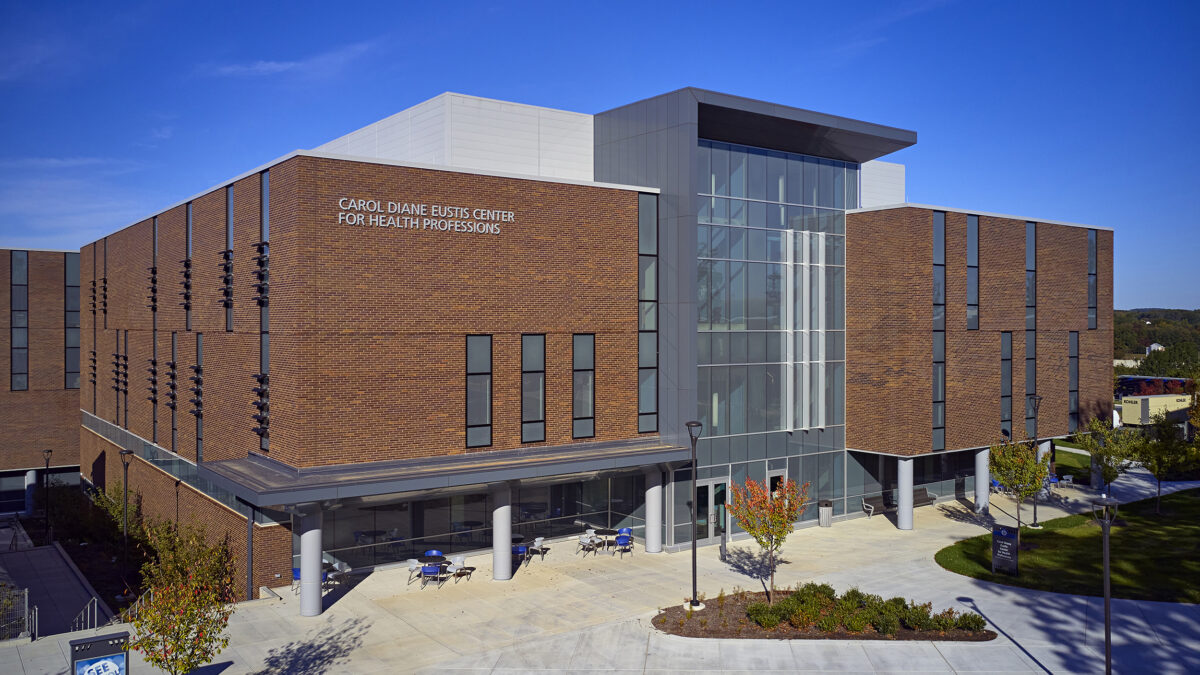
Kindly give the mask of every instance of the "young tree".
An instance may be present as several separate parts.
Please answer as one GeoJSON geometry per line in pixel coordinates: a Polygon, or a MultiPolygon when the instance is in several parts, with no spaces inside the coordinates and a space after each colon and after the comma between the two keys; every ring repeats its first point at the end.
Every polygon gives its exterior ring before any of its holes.
{"type": "Polygon", "coordinates": [[[1183,470],[1196,460],[1196,451],[1184,439],[1177,424],[1170,420],[1165,413],[1159,412],[1153,416],[1148,436],[1137,446],[1135,457],[1157,480],[1156,515],[1160,514],[1161,484],[1169,475],[1183,470]]]}
{"type": "Polygon", "coordinates": [[[732,485],[733,502],[726,506],[741,528],[751,535],[761,548],[768,553],[769,560],[770,584],[768,591],[768,603],[773,605],[774,587],[775,559],[787,536],[793,529],[793,525],[808,504],[808,482],[799,487],[793,480],[788,480],[772,494],[766,483],[749,479],[744,486],[732,485]]]}
{"type": "Polygon", "coordinates": [[[993,478],[1008,490],[1016,500],[1018,542],[1020,537],[1021,519],[1021,504],[1044,488],[1049,472],[1050,454],[1046,453],[1041,459],[1037,458],[1037,445],[1031,440],[1016,442],[1006,438],[1000,444],[991,446],[989,452],[989,470],[993,478]]]}
{"type": "Polygon", "coordinates": [[[1100,476],[1106,488],[1131,467],[1138,454],[1138,450],[1144,439],[1140,432],[1125,428],[1113,428],[1110,421],[1094,417],[1088,424],[1086,433],[1077,434],[1080,445],[1091,454],[1093,464],[1099,468],[1100,476]]]}
{"type": "Polygon", "coordinates": [[[229,639],[225,634],[234,599],[230,551],[225,542],[209,544],[203,528],[186,526],[179,530],[171,523],[158,523],[148,527],[148,536],[156,557],[142,568],[146,590],[133,617],[135,636],[129,645],[142,652],[149,663],[175,675],[186,673],[212,661],[228,643],[229,639]]]}

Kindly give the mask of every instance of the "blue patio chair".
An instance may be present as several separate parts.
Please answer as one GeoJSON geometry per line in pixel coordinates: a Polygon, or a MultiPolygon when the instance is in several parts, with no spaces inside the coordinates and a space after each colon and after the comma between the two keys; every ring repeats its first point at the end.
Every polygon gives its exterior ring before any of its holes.
{"type": "Polygon", "coordinates": [[[633,550],[633,537],[628,534],[621,534],[617,536],[615,541],[617,550],[621,553],[622,559],[624,553],[629,552],[632,556],[633,550]]]}
{"type": "Polygon", "coordinates": [[[632,536],[632,529],[629,527],[620,528],[617,532],[618,536],[625,535],[632,536]]]}
{"type": "Polygon", "coordinates": [[[432,549],[424,551],[424,556],[440,556],[444,555],[440,550],[432,549]]]}
{"type": "Polygon", "coordinates": [[[512,555],[520,558],[520,562],[518,564],[526,562],[529,560],[529,547],[525,545],[514,545],[512,548],[512,555]]]}
{"type": "MultiPolygon", "coordinates": [[[[292,570],[293,574],[292,583],[292,592],[297,594],[300,586],[301,573],[299,567],[293,567],[292,570]]],[[[321,583],[323,587],[329,580],[329,574],[323,571],[321,575],[321,583]]]]}
{"type": "Polygon", "coordinates": [[[426,565],[421,568],[421,589],[425,587],[426,583],[432,580],[436,583],[439,588],[445,580],[444,567],[441,565],[426,565]]]}

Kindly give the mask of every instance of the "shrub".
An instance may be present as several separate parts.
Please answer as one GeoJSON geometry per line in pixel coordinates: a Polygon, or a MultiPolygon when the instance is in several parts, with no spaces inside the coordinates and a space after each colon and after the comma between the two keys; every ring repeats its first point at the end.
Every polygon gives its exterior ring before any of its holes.
{"type": "Polygon", "coordinates": [[[882,634],[893,635],[897,633],[900,627],[900,620],[894,613],[886,612],[879,612],[874,618],[872,622],[876,631],[882,634]]]}
{"type": "Polygon", "coordinates": [[[914,630],[933,630],[934,626],[930,615],[932,606],[931,603],[918,604],[914,603],[909,603],[899,615],[899,617],[904,627],[914,630]]]}
{"type": "Polygon", "coordinates": [[[802,609],[794,612],[789,616],[788,621],[793,627],[799,630],[804,630],[812,626],[815,622],[815,615],[814,615],[802,609]]]}
{"type": "Polygon", "coordinates": [[[819,629],[824,632],[832,632],[836,631],[840,624],[836,616],[831,614],[827,614],[819,617],[816,624],[819,629]]]}
{"type": "Polygon", "coordinates": [[[897,596],[887,600],[883,603],[886,608],[898,616],[908,607],[908,601],[902,597],[897,596]]]}
{"type": "Polygon", "coordinates": [[[932,626],[934,630],[943,631],[953,630],[956,626],[957,614],[954,609],[948,608],[942,612],[932,615],[931,620],[932,626]]]}
{"type": "Polygon", "coordinates": [[[800,588],[798,592],[805,597],[825,597],[831,599],[836,599],[836,594],[832,586],[828,584],[817,584],[813,582],[809,582],[800,588]]]}
{"type": "Polygon", "coordinates": [[[884,604],[884,601],[881,596],[873,594],[868,594],[863,597],[862,606],[874,612],[880,611],[884,604]]]}
{"type": "Polygon", "coordinates": [[[868,611],[860,609],[849,615],[844,622],[847,629],[852,632],[859,633],[865,630],[871,623],[871,616],[868,611]]]}
{"type": "Polygon", "coordinates": [[[964,613],[957,618],[956,625],[958,629],[977,632],[985,630],[986,626],[986,621],[980,614],[974,613],[964,613]]]}
{"type": "Polygon", "coordinates": [[[781,618],[775,607],[762,602],[756,602],[748,605],[746,611],[749,618],[762,627],[770,630],[780,624],[781,618]]]}
{"type": "Polygon", "coordinates": [[[862,606],[865,602],[867,596],[858,589],[856,588],[851,588],[842,595],[839,603],[843,604],[847,606],[856,608],[862,606]]]}

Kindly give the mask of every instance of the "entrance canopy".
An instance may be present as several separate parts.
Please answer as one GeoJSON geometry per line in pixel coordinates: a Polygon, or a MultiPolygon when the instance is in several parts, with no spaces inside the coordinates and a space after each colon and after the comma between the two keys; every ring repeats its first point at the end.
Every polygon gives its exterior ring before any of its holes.
{"type": "Polygon", "coordinates": [[[579,443],[557,446],[481,452],[426,458],[302,468],[295,468],[256,453],[241,459],[206,462],[198,465],[200,476],[235,494],[239,499],[259,508],[374,495],[438,489],[586,472],[624,469],[690,460],[690,449],[666,444],[656,437],[621,441],[579,443]]]}

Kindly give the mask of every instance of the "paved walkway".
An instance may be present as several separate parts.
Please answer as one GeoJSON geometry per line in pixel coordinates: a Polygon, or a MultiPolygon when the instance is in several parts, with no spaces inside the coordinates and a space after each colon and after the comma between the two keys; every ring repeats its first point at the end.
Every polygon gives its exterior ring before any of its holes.
{"type": "MultiPolygon", "coordinates": [[[[16,587],[29,589],[29,604],[38,606],[38,630],[41,635],[47,636],[68,631],[71,623],[93,596],[91,589],[63,550],[54,544],[10,552],[0,552],[0,566],[9,576],[16,587]]],[[[97,610],[103,620],[105,610],[97,610]]]]}
{"type": "MultiPolygon", "coordinates": [[[[915,511],[915,530],[901,533],[886,518],[859,519],[798,531],[785,546],[776,584],[783,586],[813,580],[888,596],[901,595],[943,607],[979,610],[1002,637],[989,643],[692,640],[659,634],[648,623],[658,608],[682,602],[690,591],[689,554],[576,557],[573,542],[555,542],[545,560],[534,560],[509,582],[490,581],[490,556],[471,560],[479,568],[473,580],[436,589],[407,585],[408,569],[377,570],[350,588],[329,594],[325,615],[307,620],[298,616],[298,601],[285,586],[281,599],[240,604],[230,626],[231,643],[206,673],[379,672],[679,671],[926,672],[1094,672],[1103,670],[1103,600],[1019,589],[977,581],[942,570],[931,560],[938,549],[957,540],[985,532],[992,520],[975,516],[967,504],[947,502],[915,511]]],[[[1116,672],[1200,672],[1200,606],[1114,600],[1114,659],[1116,672]]],[[[758,582],[747,576],[759,563],[753,544],[737,543],[723,563],[715,546],[700,549],[699,586],[709,598],[738,586],[754,590],[758,582]]],[[[66,637],[0,648],[0,672],[51,673],[66,666],[66,637]]],[[[1092,493],[1080,488],[1064,488],[1038,514],[1045,519],[1084,510],[1092,493]]],[[[1153,494],[1154,482],[1143,474],[1123,477],[1114,491],[1122,501],[1153,494]]],[[[993,502],[992,514],[1003,522],[1014,522],[1012,503],[1000,497],[993,502]]],[[[1164,492],[1200,486],[1197,482],[1164,485],[1164,492]]],[[[135,655],[132,664],[140,672],[154,672],[135,655]]]]}

